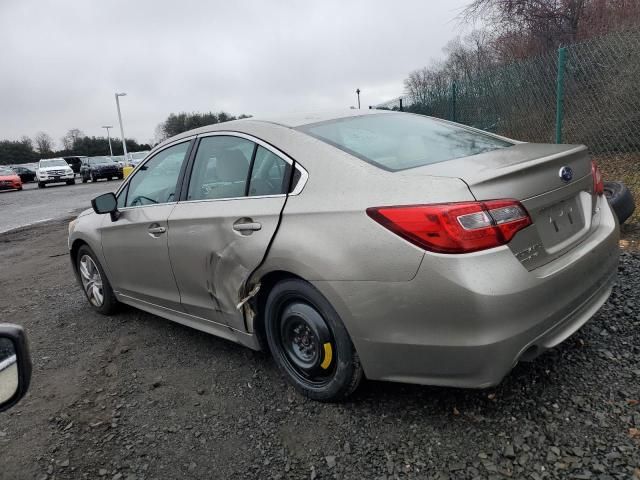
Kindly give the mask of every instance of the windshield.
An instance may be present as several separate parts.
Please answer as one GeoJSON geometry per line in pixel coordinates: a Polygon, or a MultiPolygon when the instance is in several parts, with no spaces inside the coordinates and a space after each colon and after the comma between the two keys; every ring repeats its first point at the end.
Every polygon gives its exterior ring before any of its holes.
{"type": "Polygon", "coordinates": [[[68,163],[63,159],[49,159],[45,160],[40,160],[40,167],[67,167],[68,163]]]}
{"type": "Polygon", "coordinates": [[[98,164],[112,164],[113,162],[110,158],[106,157],[97,157],[93,158],[89,158],[89,164],[93,165],[98,164]]]}
{"type": "Polygon", "coordinates": [[[441,121],[425,116],[402,113],[366,115],[333,120],[301,126],[299,130],[336,147],[367,162],[389,171],[397,171],[422,166],[511,146],[512,143],[460,126],[441,121]]]}
{"type": "Polygon", "coordinates": [[[11,169],[4,167],[0,167],[0,175],[4,176],[7,175],[15,175],[15,172],[11,169]]]}

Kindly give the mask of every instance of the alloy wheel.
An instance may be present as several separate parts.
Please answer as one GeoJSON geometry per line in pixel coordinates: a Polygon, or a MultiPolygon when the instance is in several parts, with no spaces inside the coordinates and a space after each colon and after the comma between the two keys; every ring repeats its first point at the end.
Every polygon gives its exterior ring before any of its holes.
{"type": "Polygon", "coordinates": [[[101,307],[104,301],[104,297],[102,280],[99,269],[97,267],[94,261],[89,255],[85,254],[81,258],[79,262],[79,270],[82,284],[88,299],[91,304],[97,307],[101,307]]]}

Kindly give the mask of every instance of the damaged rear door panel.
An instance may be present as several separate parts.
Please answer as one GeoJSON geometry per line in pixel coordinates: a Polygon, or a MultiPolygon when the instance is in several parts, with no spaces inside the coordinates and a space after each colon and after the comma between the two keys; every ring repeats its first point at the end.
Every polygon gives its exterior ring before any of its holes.
{"type": "Polygon", "coordinates": [[[173,270],[180,292],[182,306],[188,314],[241,331],[246,331],[242,309],[239,305],[247,295],[245,284],[250,275],[262,263],[278,225],[287,197],[291,165],[251,139],[231,136],[227,134],[202,138],[198,147],[186,192],[169,217],[169,253],[173,270]]]}
{"type": "Polygon", "coordinates": [[[244,285],[251,272],[261,263],[277,227],[280,213],[285,202],[286,196],[274,198],[248,198],[230,200],[195,202],[176,206],[169,219],[169,249],[173,268],[180,291],[182,304],[187,313],[240,330],[244,330],[243,312],[236,307],[245,296],[244,285]],[[260,230],[237,230],[233,227],[243,224],[260,224],[260,230]]]}

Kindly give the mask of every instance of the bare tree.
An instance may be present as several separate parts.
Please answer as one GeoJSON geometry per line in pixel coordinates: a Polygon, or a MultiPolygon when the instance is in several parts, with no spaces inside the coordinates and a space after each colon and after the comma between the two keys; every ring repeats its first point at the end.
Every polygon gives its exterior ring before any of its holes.
{"type": "Polygon", "coordinates": [[[636,0],[473,0],[462,12],[459,19],[466,23],[474,23],[481,19],[494,38],[495,47],[505,59],[521,58],[546,52],[562,45],[593,37],[624,26],[640,24],[640,2],[636,0]]]}
{"type": "Polygon", "coordinates": [[[76,128],[71,128],[61,140],[65,150],[70,150],[74,149],[78,139],[83,137],[86,135],[82,131],[76,128]]]}
{"type": "Polygon", "coordinates": [[[39,132],[34,139],[36,150],[41,155],[49,153],[52,151],[53,144],[53,140],[51,136],[44,132],[39,132]]]}
{"type": "Polygon", "coordinates": [[[23,135],[20,139],[19,141],[23,144],[28,147],[29,151],[33,149],[33,142],[29,136],[23,135]]]}

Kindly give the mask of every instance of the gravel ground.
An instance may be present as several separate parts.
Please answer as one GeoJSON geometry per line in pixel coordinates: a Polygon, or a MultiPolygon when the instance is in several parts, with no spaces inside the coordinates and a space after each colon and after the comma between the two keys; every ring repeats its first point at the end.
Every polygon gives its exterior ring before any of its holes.
{"type": "Polygon", "coordinates": [[[498,388],[480,391],[424,387],[366,381],[348,403],[333,405],[306,401],[287,385],[268,356],[129,308],[108,319],[90,311],[71,274],[66,253],[66,224],[58,221],[0,235],[0,309],[2,320],[23,324],[29,333],[35,370],[30,394],[14,409],[0,415],[0,477],[4,479],[51,479],[280,478],[389,478],[520,478],[629,479],[640,474],[640,253],[622,254],[619,285],[598,315],[565,343],[531,363],[519,364],[498,388]]]}

